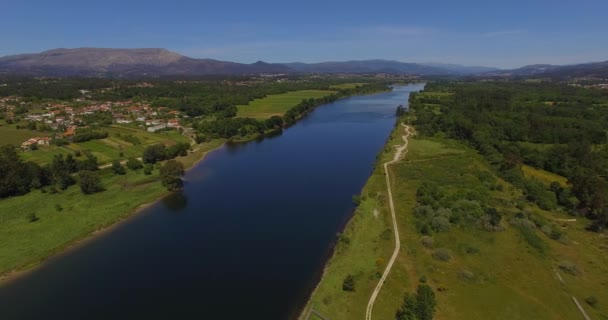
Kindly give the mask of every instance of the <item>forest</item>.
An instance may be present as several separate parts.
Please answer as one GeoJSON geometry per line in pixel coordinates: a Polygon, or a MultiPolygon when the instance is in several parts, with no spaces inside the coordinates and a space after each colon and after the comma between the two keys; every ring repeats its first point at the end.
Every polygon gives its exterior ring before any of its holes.
{"type": "Polygon", "coordinates": [[[424,91],[411,96],[411,108],[416,116],[413,122],[419,133],[427,136],[442,135],[465,142],[479,151],[502,177],[524,191],[526,197],[544,209],[564,209],[574,215],[581,215],[591,219],[590,230],[599,231],[608,226],[608,148],[607,144],[608,112],[608,90],[590,89],[556,83],[495,82],[438,82],[428,84],[424,91]],[[556,182],[547,185],[524,176],[521,168],[526,165],[567,177],[569,183],[565,187],[556,182]]]}

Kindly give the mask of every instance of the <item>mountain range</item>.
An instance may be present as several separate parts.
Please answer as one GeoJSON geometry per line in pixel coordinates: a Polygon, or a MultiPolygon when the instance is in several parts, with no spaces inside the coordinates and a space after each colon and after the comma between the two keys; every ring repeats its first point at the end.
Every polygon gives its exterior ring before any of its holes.
{"type": "Polygon", "coordinates": [[[39,53],[15,55],[0,57],[0,74],[31,76],[49,76],[62,77],[66,76],[127,77],[190,76],[215,75],[267,74],[320,73],[378,73],[407,74],[427,76],[449,75],[456,76],[470,75],[489,76],[528,76],[535,75],[562,76],[567,75],[608,77],[608,61],[604,62],[565,66],[547,65],[533,65],[511,70],[502,70],[497,68],[435,63],[412,63],[384,60],[366,60],[335,62],[307,63],[296,62],[292,63],[268,63],[261,61],[249,64],[215,60],[190,58],[164,49],[154,48],[133,49],[77,48],[75,49],[55,49],[39,53]]]}

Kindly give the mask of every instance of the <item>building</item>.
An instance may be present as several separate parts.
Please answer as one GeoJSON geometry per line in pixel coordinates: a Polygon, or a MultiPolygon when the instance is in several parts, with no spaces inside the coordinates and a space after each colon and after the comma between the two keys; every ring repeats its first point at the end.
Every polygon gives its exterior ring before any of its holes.
{"type": "Polygon", "coordinates": [[[148,133],[149,132],[156,132],[163,129],[167,128],[167,125],[165,124],[160,124],[147,128],[148,133]]]}

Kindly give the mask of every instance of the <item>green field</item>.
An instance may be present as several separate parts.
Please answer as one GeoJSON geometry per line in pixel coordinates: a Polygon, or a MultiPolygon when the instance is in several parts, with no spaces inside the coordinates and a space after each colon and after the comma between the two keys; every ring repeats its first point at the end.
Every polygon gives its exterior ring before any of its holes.
{"type": "MultiPolygon", "coordinates": [[[[529,203],[526,209],[547,227],[558,229],[566,235],[559,241],[553,240],[537,229],[524,233],[509,224],[516,211],[515,204],[525,199],[519,190],[495,176],[496,185],[489,186],[480,180],[481,173],[493,175],[485,160],[473,150],[451,140],[433,139],[413,139],[406,160],[391,166],[390,172],[401,240],[401,249],[397,260],[376,301],[373,314],[373,319],[393,319],[406,291],[412,292],[422,276],[427,278],[437,297],[437,319],[583,319],[570,297],[576,296],[592,319],[608,319],[608,283],[605,278],[608,273],[608,239],[597,234],[585,231],[586,221],[560,222],[556,218],[571,218],[561,213],[544,211],[529,203]],[[505,231],[486,231],[476,226],[452,227],[449,232],[434,233],[432,248],[423,245],[413,212],[416,202],[417,187],[423,182],[434,182],[451,192],[462,191],[488,195],[492,205],[505,213],[501,221],[505,231]],[[574,276],[558,270],[565,283],[560,283],[555,274],[558,264],[565,260],[572,262],[581,272],[574,276]],[[432,258],[435,248],[446,248],[451,254],[451,260],[445,262],[432,258]],[[595,296],[600,302],[594,309],[583,301],[590,296],[595,296]]],[[[363,200],[348,224],[322,279],[308,304],[331,320],[364,318],[367,302],[394,249],[383,169],[378,165],[362,191],[363,200]],[[342,282],[347,275],[355,276],[355,292],[342,291],[342,282]]],[[[393,145],[401,143],[401,132],[394,134],[378,161],[383,163],[392,157],[393,145]]]]}
{"type": "Polygon", "coordinates": [[[276,115],[282,116],[286,111],[295,106],[305,99],[315,99],[327,96],[335,92],[336,91],[320,90],[301,90],[284,93],[285,94],[270,95],[264,98],[254,100],[245,105],[241,105],[237,106],[238,110],[237,117],[244,117],[264,119],[276,115]]]}
{"type": "Polygon", "coordinates": [[[537,180],[549,186],[553,182],[557,182],[563,187],[567,187],[567,178],[541,169],[537,169],[533,167],[526,165],[522,165],[522,170],[525,177],[537,180]]]}
{"type": "Polygon", "coordinates": [[[27,140],[34,137],[42,137],[48,134],[29,130],[25,129],[16,129],[14,125],[0,125],[0,145],[4,145],[11,144],[17,147],[21,146],[22,143],[27,140]]]}
{"type": "Polygon", "coordinates": [[[103,129],[109,132],[109,137],[105,139],[87,141],[80,143],[73,143],[63,146],[50,146],[42,147],[34,151],[22,152],[21,155],[24,160],[32,161],[41,164],[50,163],[55,155],[60,154],[66,155],[74,152],[78,150],[82,151],[89,150],[97,157],[100,164],[109,163],[114,160],[122,160],[133,157],[141,157],[145,148],[150,145],[160,143],[170,145],[180,142],[189,142],[190,140],[176,131],[170,131],[155,133],[150,133],[141,129],[123,126],[115,125],[103,129]],[[118,134],[125,135],[132,135],[139,139],[140,143],[135,145],[118,136],[118,134]]]}
{"type": "MultiPolygon", "coordinates": [[[[23,196],[11,197],[0,201],[0,276],[12,270],[19,270],[34,267],[50,255],[60,251],[73,242],[83,238],[98,230],[111,225],[128,216],[142,205],[155,201],[168,193],[158,180],[158,169],[154,170],[153,175],[147,176],[140,170],[136,172],[128,170],[125,176],[117,176],[111,173],[111,169],[101,170],[103,184],[107,190],[96,194],[84,195],[76,184],[57,194],[44,193],[40,190],[35,190],[23,196]],[[40,219],[30,223],[29,216],[33,213],[40,219]],[[61,205],[61,210],[57,209],[56,205],[61,205]]],[[[220,146],[225,140],[212,140],[211,142],[195,146],[195,151],[184,157],[178,157],[177,160],[189,167],[202,158],[207,152],[220,146]]]]}
{"type": "Polygon", "coordinates": [[[351,89],[355,88],[359,86],[365,85],[367,83],[343,83],[345,84],[332,85],[328,88],[333,89],[351,89]]]}

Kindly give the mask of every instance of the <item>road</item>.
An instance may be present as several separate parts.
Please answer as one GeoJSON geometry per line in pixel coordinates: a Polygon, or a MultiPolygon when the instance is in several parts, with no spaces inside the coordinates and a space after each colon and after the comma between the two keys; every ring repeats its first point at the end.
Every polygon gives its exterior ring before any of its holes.
{"type": "Polygon", "coordinates": [[[391,270],[400,250],[400,239],[393,200],[389,175],[388,166],[401,160],[406,156],[409,138],[413,133],[408,125],[401,124],[405,129],[405,133],[402,137],[404,144],[400,146],[398,146],[392,160],[384,163],[384,167],[387,186],[387,190],[395,238],[395,248],[391,257],[381,278],[373,292],[368,303],[366,311],[366,320],[371,320],[374,303],[383,285],[391,270]]]}

